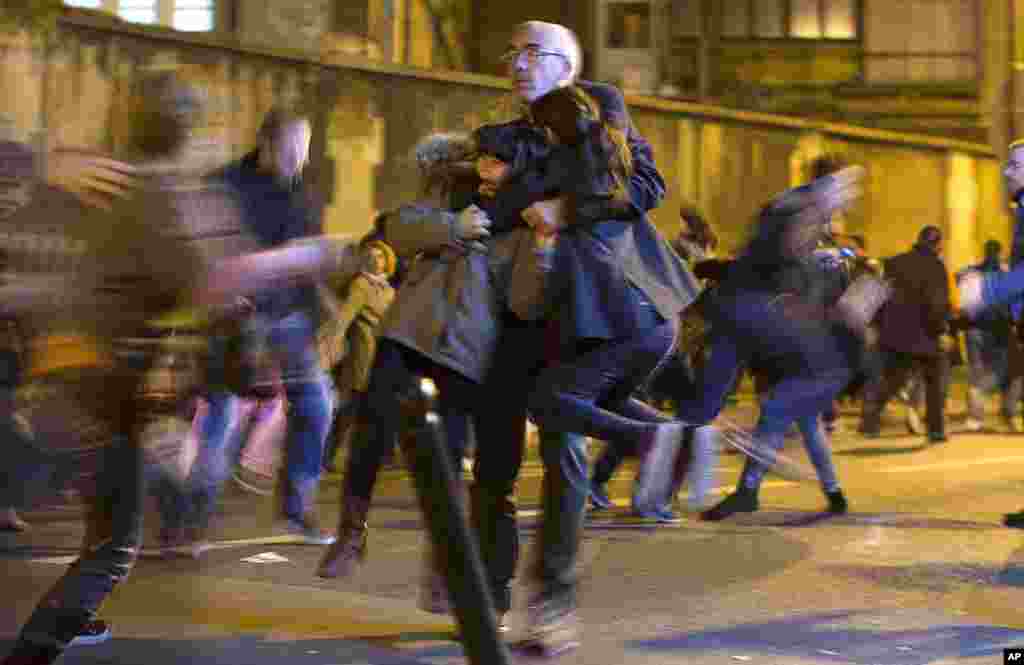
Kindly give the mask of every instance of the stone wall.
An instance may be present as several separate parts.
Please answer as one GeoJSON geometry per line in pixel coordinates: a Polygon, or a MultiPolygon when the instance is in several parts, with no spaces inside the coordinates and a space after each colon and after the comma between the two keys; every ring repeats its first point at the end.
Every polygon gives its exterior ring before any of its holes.
{"type": "Polygon", "coordinates": [[[240,3],[239,7],[237,31],[242,42],[258,46],[278,49],[285,48],[312,53],[318,53],[322,36],[333,27],[332,23],[333,15],[330,0],[264,0],[260,2],[240,3]]]}
{"type": "MultiPolygon", "coordinates": [[[[417,180],[409,155],[418,138],[433,130],[467,130],[484,122],[509,117],[508,86],[495,78],[401,68],[355,57],[330,65],[293,53],[261,52],[174,33],[122,26],[89,25],[79,20],[64,20],[57,38],[45,50],[19,36],[0,44],[0,84],[6,93],[0,104],[0,132],[29,141],[53,136],[64,142],[118,150],[126,98],[133,81],[147,68],[176,68],[205,87],[211,108],[206,144],[220,147],[208,157],[216,164],[249,150],[259,119],[275,102],[300,101],[312,112],[316,124],[310,179],[326,194],[325,224],[330,231],[360,233],[368,228],[374,213],[415,197],[417,180]]],[[[942,139],[886,133],[861,128],[649,99],[629,99],[636,124],[653,145],[657,162],[669,185],[669,196],[652,218],[666,233],[673,233],[679,206],[685,201],[696,202],[722,233],[727,250],[741,246],[756,210],[771,196],[799,180],[806,161],[823,151],[839,151],[868,169],[865,199],[847,216],[847,229],[867,235],[870,253],[884,255],[907,249],[922,226],[933,223],[948,231],[948,260],[953,268],[980,257],[982,242],[991,237],[1007,239],[1009,227],[997,162],[985,146],[942,139]]]]}

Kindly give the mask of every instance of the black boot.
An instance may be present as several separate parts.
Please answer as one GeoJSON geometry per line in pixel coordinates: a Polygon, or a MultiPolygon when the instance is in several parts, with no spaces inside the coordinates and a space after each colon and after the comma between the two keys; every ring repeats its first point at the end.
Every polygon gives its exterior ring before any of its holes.
{"type": "Polygon", "coordinates": [[[24,642],[16,644],[14,650],[2,661],[3,665],[49,665],[58,659],[61,654],[61,650],[55,647],[38,645],[24,642]]]}
{"type": "Polygon", "coordinates": [[[754,512],[758,510],[759,506],[757,491],[744,487],[740,487],[715,506],[701,514],[701,519],[705,521],[720,521],[740,512],[754,512]]]}
{"type": "Polygon", "coordinates": [[[837,490],[826,492],[826,496],[828,501],[828,512],[839,515],[848,513],[848,503],[843,493],[839,488],[837,490]]]}
{"type": "Polygon", "coordinates": [[[1013,528],[1024,528],[1024,510],[1007,514],[1004,517],[1003,522],[1005,526],[1013,528]]]}

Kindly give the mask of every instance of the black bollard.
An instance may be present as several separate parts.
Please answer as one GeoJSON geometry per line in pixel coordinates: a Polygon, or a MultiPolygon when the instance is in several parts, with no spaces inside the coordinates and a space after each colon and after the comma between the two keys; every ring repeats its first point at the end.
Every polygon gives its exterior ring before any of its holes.
{"type": "Polygon", "coordinates": [[[445,438],[442,421],[435,408],[437,389],[431,380],[422,378],[415,393],[416,403],[406,410],[415,439],[415,459],[411,466],[419,500],[435,551],[446,577],[447,589],[467,658],[472,665],[510,665],[510,655],[500,636],[493,602],[474,534],[469,525],[458,495],[460,487],[445,438]]]}

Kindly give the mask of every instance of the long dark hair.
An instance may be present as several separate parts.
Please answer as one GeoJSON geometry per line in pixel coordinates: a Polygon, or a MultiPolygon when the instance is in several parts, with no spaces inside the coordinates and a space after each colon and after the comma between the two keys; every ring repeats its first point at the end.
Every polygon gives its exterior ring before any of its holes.
{"type": "Polygon", "coordinates": [[[569,85],[551,91],[533,103],[530,108],[531,120],[549,130],[563,143],[573,145],[587,138],[581,135],[581,131],[593,131],[601,139],[611,158],[609,170],[618,189],[623,192],[633,171],[632,155],[627,140],[626,118],[617,114],[604,114],[596,101],[579,86],[569,85]]]}

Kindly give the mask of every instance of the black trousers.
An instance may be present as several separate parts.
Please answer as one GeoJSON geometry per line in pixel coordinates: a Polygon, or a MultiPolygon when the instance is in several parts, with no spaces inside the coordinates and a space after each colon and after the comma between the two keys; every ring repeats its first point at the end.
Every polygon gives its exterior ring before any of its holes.
{"type": "Polygon", "coordinates": [[[479,540],[482,561],[488,577],[497,611],[506,613],[511,607],[511,584],[521,555],[516,513],[515,487],[523,460],[526,436],[527,403],[537,376],[545,361],[546,324],[523,321],[511,314],[506,314],[492,365],[482,388],[474,422],[477,445],[474,468],[474,480],[470,490],[471,521],[479,540]]]}
{"type": "Polygon", "coordinates": [[[926,420],[930,436],[945,436],[945,387],[948,370],[948,360],[945,353],[928,355],[891,351],[882,351],[881,358],[884,366],[876,379],[866,387],[863,407],[862,430],[867,433],[875,433],[879,431],[881,422],[881,414],[889,400],[896,395],[914,369],[920,369],[925,382],[926,394],[926,420]]]}

